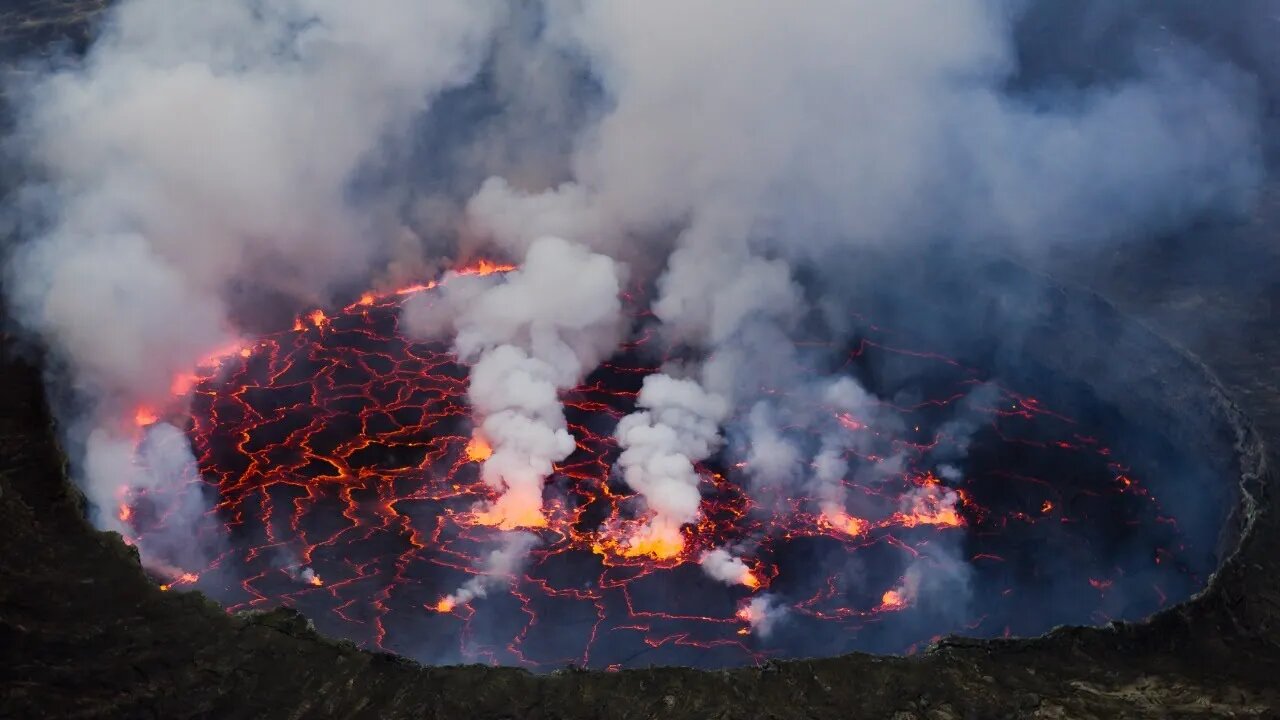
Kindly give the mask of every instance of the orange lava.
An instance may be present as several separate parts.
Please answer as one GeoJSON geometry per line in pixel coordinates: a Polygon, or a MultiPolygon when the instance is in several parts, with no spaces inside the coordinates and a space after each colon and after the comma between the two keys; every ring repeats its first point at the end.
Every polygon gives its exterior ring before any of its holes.
{"type": "Polygon", "coordinates": [[[502,530],[526,529],[547,527],[548,522],[540,507],[536,507],[509,500],[512,496],[508,495],[501,498],[486,509],[474,512],[471,517],[475,524],[484,526],[495,527],[502,530]]]}
{"type": "MultiPolygon", "coordinates": [[[[634,492],[611,476],[618,449],[611,430],[634,398],[637,379],[657,369],[631,356],[604,364],[599,380],[561,393],[579,449],[549,477],[545,508],[541,486],[522,497],[498,493],[479,468],[494,452],[489,442],[468,425],[467,375],[446,342],[421,342],[398,334],[394,321],[406,296],[434,289],[448,279],[364,294],[344,309],[308,311],[289,329],[230,347],[174,381],[173,390],[185,397],[169,406],[138,408],[133,419],[141,427],[190,409],[190,434],[203,477],[220,490],[218,517],[255,544],[238,559],[248,571],[240,593],[226,604],[234,611],[298,599],[329,611],[370,648],[392,648],[403,608],[447,614],[430,620],[445,628],[466,627],[473,603],[448,596],[431,603],[418,584],[451,572],[445,589],[486,572],[483,561],[499,530],[532,529],[540,544],[513,576],[511,590],[529,624],[512,638],[470,657],[480,662],[544,662],[535,655],[538,612],[556,603],[573,604],[599,620],[585,625],[581,662],[596,661],[593,648],[634,639],[646,646],[736,647],[748,660],[763,661],[766,640],[741,641],[765,615],[744,603],[782,576],[777,550],[793,540],[814,541],[852,553],[889,552],[917,555],[957,526],[996,527],[1014,515],[995,514],[928,473],[928,435],[898,442],[845,413],[832,420],[864,437],[871,449],[850,464],[886,457],[890,441],[908,461],[889,477],[865,488],[851,472],[844,503],[789,493],[777,504],[750,495],[742,476],[746,463],[700,466],[702,502],[696,524],[655,523],[635,501],[634,492]],[[692,614],[677,614],[631,590],[671,572],[690,585],[692,614]],[[688,566],[713,548],[743,549],[748,568],[726,586],[688,566]],[[279,560],[281,546],[323,574],[303,577],[279,560]],[[601,567],[598,575],[567,577],[562,562],[571,558],[581,567],[601,567]],[[723,604],[707,609],[695,594],[713,586],[723,604]],[[304,582],[326,592],[298,592],[304,582]],[[398,543],[390,557],[387,537],[398,543]]],[[[833,632],[855,631],[879,612],[905,609],[917,600],[904,583],[858,589],[856,601],[835,576],[784,599],[795,616],[811,623],[829,623],[833,632]]],[[[120,505],[118,517],[142,538],[155,512],[140,491],[120,505]]],[[[1026,509],[1056,510],[1042,494],[1019,507],[1018,519],[1057,524],[1026,509]]],[[[490,275],[514,268],[483,259],[453,272],[463,275],[490,275]]],[[[1038,406],[1017,404],[1008,412],[1014,425],[1045,414],[1038,406]]],[[[1118,493],[1142,491],[1117,467],[1106,477],[1118,493]]],[[[197,581],[197,573],[185,573],[160,587],[164,590],[197,581]]],[[[1072,446],[1073,450],[1102,454],[1106,448],[1072,446]]]]}
{"type": "Polygon", "coordinates": [[[489,443],[482,437],[476,435],[471,438],[464,450],[467,459],[472,462],[482,462],[488,459],[492,454],[493,450],[489,443]]]}
{"type": "Polygon", "coordinates": [[[144,427],[156,423],[159,419],[157,414],[149,408],[141,407],[135,411],[134,420],[135,424],[140,427],[144,427]]]}
{"type": "Polygon", "coordinates": [[[619,549],[619,555],[628,558],[648,557],[658,560],[668,560],[678,558],[685,549],[685,539],[678,528],[667,525],[648,525],[627,539],[619,549]]]}
{"type": "Polygon", "coordinates": [[[497,273],[508,272],[516,269],[516,265],[499,263],[486,259],[479,259],[475,265],[468,266],[455,270],[458,274],[485,276],[497,273]]]}
{"type": "Polygon", "coordinates": [[[965,523],[955,506],[963,500],[962,495],[944,488],[936,477],[929,473],[922,478],[920,491],[913,498],[912,507],[906,511],[897,513],[894,518],[904,527],[910,528],[925,525],[944,527],[959,527],[965,523]]]}
{"type": "Polygon", "coordinates": [[[198,573],[185,572],[169,583],[160,585],[159,588],[162,591],[168,591],[177,586],[194,584],[198,581],[199,577],[198,573]]]}
{"type": "Polygon", "coordinates": [[[867,533],[871,525],[866,521],[843,512],[824,512],[821,519],[831,527],[852,537],[858,537],[867,533]]]}
{"type": "Polygon", "coordinates": [[[907,605],[907,601],[901,592],[895,589],[890,589],[882,595],[880,609],[885,610],[901,609],[907,605]]]}

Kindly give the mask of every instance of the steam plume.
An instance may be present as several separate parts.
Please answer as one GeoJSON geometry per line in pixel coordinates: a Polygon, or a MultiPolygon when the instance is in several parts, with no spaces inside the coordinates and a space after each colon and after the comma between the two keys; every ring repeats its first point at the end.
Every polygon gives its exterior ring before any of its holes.
{"type": "Polygon", "coordinates": [[[659,374],[646,377],[637,400],[639,411],[622,419],[614,434],[623,451],[617,462],[625,482],[639,493],[652,516],[627,540],[629,553],[671,557],[677,555],[685,544],[679,528],[698,519],[700,499],[698,487],[700,479],[693,463],[710,456],[720,444],[718,427],[729,409],[722,397],[708,393],[695,382],[659,374]]]}
{"type": "Polygon", "coordinates": [[[513,575],[518,572],[529,552],[538,542],[537,536],[527,532],[514,531],[503,533],[500,547],[489,552],[483,563],[483,574],[477,575],[437,603],[436,609],[442,612],[447,612],[457,606],[466,604],[477,598],[485,598],[490,590],[513,579],[513,575]]]}
{"type": "Polygon", "coordinates": [[[733,585],[738,584],[753,588],[759,586],[759,580],[752,574],[751,570],[742,559],[733,556],[728,550],[722,548],[716,548],[703,554],[699,560],[701,566],[707,575],[723,583],[733,585]]]}
{"type": "Polygon", "coordinates": [[[485,288],[465,281],[455,292],[447,280],[442,298],[423,297],[406,305],[403,327],[407,332],[430,336],[451,325],[456,333],[455,349],[461,359],[473,362],[468,396],[478,420],[477,432],[494,450],[484,462],[481,478],[501,495],[497,501],[477,514],[479,521],[505,529],[545,525],[542,509],[543,480],[552,473],[553,464],[570,456],[575,446],[556,393],[575,384],[619,343],[620,300],[619,269],[611,259],[556,238],[546,236],[530,245],[522,267],[485,288]]]}

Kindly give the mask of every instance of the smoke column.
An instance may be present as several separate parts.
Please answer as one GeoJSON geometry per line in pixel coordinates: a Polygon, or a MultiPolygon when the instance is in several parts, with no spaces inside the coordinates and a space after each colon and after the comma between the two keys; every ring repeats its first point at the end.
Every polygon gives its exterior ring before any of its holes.
{"type": "Polygon", "coordinates": [[[552,473],[554,463],[564,460],[575,449],[557,393],[578,383],[620,340],[620,270],[612,260],[551,236],[537,240],[529,247],[523,266],[483,289],[466,282],[466,278],[447,278],[439,301],[425,296],[406,306],[402,326],[409,333],[428,337],[450,327],[456,332],[455,350],[462,361],[473,362],[468,396],[477,419],[477,435],[493,452],[483,461],[482,480],[501,495],[491,507],[480,509],[476,518],[482,523],[502,528],[537,527],[546,523],[542,508],[543,481],[552,473]],[[465,280],[457,290],[451,289],[458,279],[465,280]]]}
{"type": "Polygon", "coordinates": [[[527,532],[516,531],[504,533],[501,546],[488,554],[483,563],[484,574],[473,577],[455,591],[438,602],[435,608],[441,612],[447,612],[460,605],[464,605],[477,598],[484,598],[490,590],[511,579],[512,575],[517,572],[530,551],[538,542],[537,536],[527,532]]]}

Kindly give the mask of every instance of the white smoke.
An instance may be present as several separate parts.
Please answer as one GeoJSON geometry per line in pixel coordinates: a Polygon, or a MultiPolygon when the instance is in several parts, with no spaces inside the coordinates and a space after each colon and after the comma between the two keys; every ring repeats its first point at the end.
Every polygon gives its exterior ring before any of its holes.
{"type": "Polygon", "coordinates": [[[204,516],[207,506],[196,462],[185,434],[173,425],[162,422],[150,425],[144,430],[141,442],[131,435],[114,433],[104,428],[94,429],[86,438],[83,462],[85,475],[98,481],[86,485],[86,496],[93,505],[113,511],[101,513],[100,525],[131,538],[153,569],[176,576],[186,569],[202,567],[201,562],[218,548],[212,546],[217,540],[212,537],[201,538],[200,530],[215,524],[204,516]],[[137,536],[115,511],[121,504],[141,504],[154,519],[144,533],[137,536]]]}
{"type": "MultiPolygon", "coordinates": [[[[660,0],[621,8],[593,3],[553,5],[550,20],[588,60],[612,100],[610,110],[581,142],[574,163],[576,179],[610,216],[629,226],[652,227],[686,219],[689,253],[712,259],[729,248],[766,247],[795,258],[835,247],[937,236],[984,240],[992,236],[1030,243],[1098,238],[1170,225],[1211,207],[1240,208],[1259,176],[1249,86],[1232,69],[1180,48],[1143,61],[1138,77],[1076,95],[1024,101],[1008,97],[1004,87],[1017,68],[1010,30],[1015,14],[1001,4],[964,0],[942,6],[922,0],[892,4],[823,0],[800,9],[761,0],[729,4],[660,0]]],[[[705,287],[706,274],[688,278],[705,287]]]]}
{"type": "MultiPolygon", "coordinates": [[[[585,57],[609,97],[608,109],[576,146],[572,182],[532,193],[495,178],[486,183],[468,206],[472,222],[503,243],[519,243],[531,231],[553,230],[619,251],[616,238],[682,227],[651,307],[667,338],[711,355],[700,376],[705,389],[743,410],[757,403],[774,360],[790,353],[790,331],[805,308],[788,261],[820,259],[855,247],[942,237],[1029,247],[1063,239],[1094,240],[1167,227],[1209,210],[1241,208],[1259,178],[1247,87],[1229,68],[1183,54],[1148,59],[1138,78],[1052,104],[1013,100],[1004,87],[1016,68],[1007,9],[977,0],[948,3],[817,2],[801,8],[770,2],[717,3],[660,0],[638,4],[557,3],[548,6],[549,36],[585,57]]],[[[643,410],[619,426],[618,439],[628,451],[619,465],[670,536],[673,524],[697,518],[691,464],[706,454],[684,456],[643,410]]],[[[754,444],[748,463],[768,475],[787,474],[794,454],[761,414],[751,413],[754,444]]],[[[822,450],[819,483],[838,506],[839,446],[822,450]]]]}
{"type": "Polygon", "coordinates": [[[483,481],[501,494],[497,501],[478,515],[482,522],[507,529],[545,525],[542,509],[543,482],[553,469],[553,464],[567,458],[575,448],[557,393],[578,383],[600,360],[615,349],[620,339],[620,268],[610,259],[558,238],[544,237],[531,243],[522,266],[499,280],[470,280],[464,276],[447,278],[439,296],[423,294],[406,303],[400,328],[412,335],[431,337],[450,329],[456,333],[454,347],[461,360],[473,362],[468,393],[480,434],[494,450],[482,467],[483,481]]]}
{"type": "MultiPolygon", "coordinates": [[[[23,211],[39,233],[12,251],[3,285],[16,318],[44,339],[93,408],[69,425],[85,428],[85,456],[72,458],[74,473],[97,508],[97,522],[113,526],[108,498],[149,479],[128,470],[126,449],[135,440],[116,428],[133,407],[172,404],[170,381],[238,335],[230,308],[246,292],[310,302],[325,299],[336,285],[363,277],[390,248],[391,229],[380,224],[376,197],[351,192],[363,169],[377,164],[383,144],[401,136],[443,90],[468,82],[478,71],[500,12],[461,0],[421,3],[405,0],[378,0],[356,6],[343,0],[294,0],[266,5],[248,0],[124,0],[104,15],[98,37],[84,58],[39,74],[13,94],[21,101],[16,135],[32,181],[25,190],[23,211]]],[[[171,527],[184,525],[175,507],[171,527]]]]}
{"type": "Polygon", "coordinates": [[[786,616],[788,609],[785,605],[781,604],[775,596],[766,593],[752,598],[738,611],[738,617],[748,622],[751,632],[762,639],[768,638],[772,633],[778,622],[786,616]]]}
{"type": "Polygon", "coordinates": [[[726,548],[715,548],[703,553],[699,559],[700,566],[708,576],[720,582],[730,585],[746,585],[750,587],[756,586],[758,582],[751,570],[742,559],[733,555],[726,548]]]}
{"type": "Polygon", "coordinates": [[[621,419],[614,433],[622,452],[617,462],[625,482],[641,496],[651,517],[628,541],[633,552],[656,552],[663,555],[673,554],[683,547],[680,525],[697,521],[700,511],[699,475],[693,464],[710,456],[720,444],[719,425],[728,414],[728,404],[722,397],[708,393],[695,381],[656,374],[645,377],[637,401],[638,411],[621,419]]]}
{"type": "Polygon", "coordinates": [[[519,572],[529,552],[538,542],[538,537],[529,532],[514,531],[502,533],[501,543],[500,547],[490,551],[481,564],[481,573],[468,580],[454,592],[444,598],[438,605],[438,609],[451,609],[459,605],[464,605],[477,598],[485,598],[489,590],[514,580],[514,575],[519,572]]]}

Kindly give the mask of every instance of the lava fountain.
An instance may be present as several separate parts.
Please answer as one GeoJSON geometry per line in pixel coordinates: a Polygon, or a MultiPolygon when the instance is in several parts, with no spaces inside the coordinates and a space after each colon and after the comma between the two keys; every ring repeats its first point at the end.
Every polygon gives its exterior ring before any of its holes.
{"type": "MultiPolygon", "coordinates": [[[[970,364],[923,348],[906,327],[888,331],[859,316],[854,340],[831,351],[844,356],[842,371],[876,394],[878,417],[897,417],[892,425],[830,409],[843,432],[864,437],[842,482],[849,499],[843,508],[742,479],[749,468],[722,453],[700,464],[703,502],[700,522],[672,529],[676,540],[628,543],[639,523],[634,494],[611,472],[619,452],[612,434],[618,420],[633,410],[641,381],[665,360],[640,331],[562,400],[577,447],[546,482],[545,524],[527,530],[527,563],[503,569],[488,561],[502,534],[474,510],[495,499],[477,471],[492,449],[472,428],[466,397],[467,372],[444,344],[409,340],[396,327],[403,300],[436,289],[429,283],[382,294],[368,293],[340,311],[307,313],[288,329],[228,349],[174,384],[175,409],[138,408],[134,420],[142,437],[161,418],[184,426],[197,456],[196,481],[215,502],[202,542],[224,549],[208,567],[175,569],[161,589],[198,588],[235,611],[286,605],[300,609],[326,634],[432,663],[477,662],[548,669],[572,665],[610,669],[657,664],[720,667],[853,651],[908,653],[946,632],[983,636],[1038,634],[1055,625],[1141,618],[1201,588],[1216,559],[1183,532],[1149,479],[1162,471],[1157,463],[1133,467],[1109,441],[1117,426],[1102,404],[1080,415],[1054,407],[1053,397],[1077,397],[1080,389],[1040,377],[1041,388],[1009,387],[970,364]],[[959,402],[977,397],[975,426],[961,467],[939,467],[927,459],[938,445],[957,441],[947,430],[959,402]],[[711,556],[729,569],[712,579],[699,564],[711,556]],[[880,468],[873,483],[852,469],[880,468]]],[[[143,492],[123,496],[119,515],[137,539],[163,528],[167,518],[143,492]]]]}

